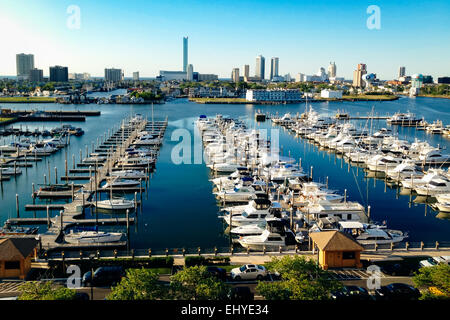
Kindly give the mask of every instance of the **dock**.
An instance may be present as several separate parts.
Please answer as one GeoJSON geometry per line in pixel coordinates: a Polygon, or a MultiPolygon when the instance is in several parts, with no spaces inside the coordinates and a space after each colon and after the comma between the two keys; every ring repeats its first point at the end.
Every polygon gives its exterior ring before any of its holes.
{"type": "MultiPolygon", "coordinates": [[[[90,173],[90,175],[68,175],[69,171],[66,165],[66,174],[60,177],[61,181],[76,180],[90,180],[80,185],[82,192],[72,190],[50,193],[44,198],[56,198],[61,197],[72,198],[71,203],[41,204],[26,204],[25,211],[42,211],[59,210],[59,214],[51,218],[49,212],[45,218],[23,218],[19,216],[19,211],[17,207],[17,217],[8,219],[5,225],[23,225],[48,224],[48,232],[39,235],[42,248],[48,250],[58,250],[76,248],[104,248],[125,246],[129,242],[125,241],[110,243],[101,243],[73,244],[60,241],[62,232],[73,226],[90,225],[126,225],[129,234],[129,225],[135,222],[136,217],[130,217],[127,210],[127,217],[115,218],[98,218],[97,214],[94,218],[84,218],[84,208],[94,205],[99,193],[108,192],[140,193],[142,199],[142,193],[147,189],[141,183],[131,187],[120,187],[104,188],[100,187],[101,183],[110,178],[109,171],[122,169],[116,167],[119,159],[123,157],[126,149],[130,147],[142,131],[152,128],[159,131],[159,137],[162,138],[168,122],[167,120],[152,123],[145,119],[141,119],[127,124],[123,122],[119,129],[103,142],[97,149],[104,150],[106,159],[101,163],[79,163],[71,169],[70,173],[90,173]],[[78,166],[91,168],[74,168],[78,166]],[[94,183],[94,175],[96,178],[94,183]]],[[[151,172],[149,168],[154,168],[154,164],[148,168],[140,167],[140,171],[146,169],[147,175],[151,172]]],[[[18,167],[25,164],[16,162],[14,165],[18,167]]],[[[140,201],[138,203],[135,196],[136,206],[142,205],[140,201]]],[[[37,191],[32,196],[37,197],[37,191]]]]}

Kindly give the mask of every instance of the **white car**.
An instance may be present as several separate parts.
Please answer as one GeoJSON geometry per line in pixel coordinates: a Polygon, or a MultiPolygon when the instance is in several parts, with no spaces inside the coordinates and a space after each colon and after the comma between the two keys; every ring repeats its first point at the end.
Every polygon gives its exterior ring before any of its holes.
{"type": "Polygon", "coordinates": [[[267,276],[268,274],[267,270],[264,266],[251,264],[247,264],[242,266],[238,268],[235,268],[231,270],[231,276],[233,280],[261,280],[267,276]]]}
{"type": "Polygon", "coordinates": [[[450,256],[437,256],[435,257],[431,257],[425,260],[420,261],[419,263],[421,267],[430,267],[440,264],[438,263],[442,263],[449,264],[450,260],[450,256]]]}

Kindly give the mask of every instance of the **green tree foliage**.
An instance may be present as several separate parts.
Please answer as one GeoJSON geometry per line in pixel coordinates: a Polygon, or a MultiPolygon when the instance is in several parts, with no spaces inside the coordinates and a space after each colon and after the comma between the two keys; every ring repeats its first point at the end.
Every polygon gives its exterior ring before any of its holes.
{"type": "Polygon", "coordinates": [[[307,259],[301,256],[286,256],[280,259],[274,257],[271,262],[267,263],[266,266],[270,271],[280,273],[282,278],[281,282],[266,283],[260,281],[256,288],[259,293],[267,299],[274,300],[324,300],[329,299],[331,292],[338,290],[342,286],[339,282],[331,278],[328,272],[320,268],[315,261],[307,259]]]}
{"type": "Polygon", "coordinates": [[[21,300],[74,300],[76,295],[76,290],[70,289],[63,287],[58,287],[53,283],[51,281],[45,282],[28,281],[23,284],[20,287],[21,294],[18,299],[21,300]]]}
{"type": "Polygon", "coordinates": [[[143,269],[128,269],[125,277],[115,286],[111,289],[111,293],[107,297],[108,300],[146,300],[165,299],[167,292],[166,288],[158,281],[159,277],[157,273],[150,271],[152,270],[141,268],[143,269]]]}
{"type": "Polygon", "coordinates": [[[172,292],[173,298],[187,300],[216,300],[223,299],[227,294],[229,287],[222,281],[211,275],[207,270],[207,266],[193,266],[180,271],[171,277],[171,282],[170,286],[172,292]]]}
{"type": "Polygon", "coordinates": [[[445,84],[440,84],[438,85],[428,85],[424,86],[420,89],[421,93],[421,94],[438,95],[449,95],[450,93],[450,86],[445,84]]]}
{"type": "Polygon", "coordinates": [[[430,299],[450,299],[450,266],[442,263],[432,267],[423,267],[418,270],[415,274],[412,279],[415,286],[419,289],[421,289],[422,295],[421,299],[427,300],[430,299]]]}

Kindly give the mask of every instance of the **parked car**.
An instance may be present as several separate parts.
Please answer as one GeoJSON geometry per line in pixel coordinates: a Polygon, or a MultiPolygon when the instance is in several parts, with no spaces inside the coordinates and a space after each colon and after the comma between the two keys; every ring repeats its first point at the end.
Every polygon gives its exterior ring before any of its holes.
{"type": "Polygon", "coordinates": [[[74,300],[79,301],[86,301],[90,300],[90,296],[87,293],[83,292],[76,292],[76,294],[74,300]]]}
{"type": "Polygon", "coordinates": [[[225,281],[227,277],[227,273],[225,269],[213,266],[208,266],[207,269],[208,272],[212,275],[216,277],[221,280],[225,281]]]}
{"type": "Polygon", "coordinates": [[[353,300],[359,301],[363,300],[364,301],[371,300],[372,298],[366,289],[361,287],[355,286],[345,286],[339,291],[334,292],[330,295],[333,300],[337,300],[342,301],[340,300],[355,301],[353,300]]]}
{"type": "Polygon", "coordinates": [[[382,286],[378,289],[375,290],[375,295],[377,300],[417,300],[421,295],[420,291],[412,286],[402,283],[393,283],[386,286],[382,286]]]}
{"type": "Polygon", "coordinates": [[[254,293],[252,292],[251,291],[249,287],[244,286],[241,286],[237,287],[231,287],[228,293],[227,298],[231,300],[254,300],[254,293]]]}
{"type": "Polygon", "coordinates": [[[449,264],[450,260],[450,256],[434,256],[436,257],[431,257],[425,260],[420,261],[419,264],[422,267],[429,267],[434,266],[440,263],[442,263],[449,264]]]}
{"type": "Polygon", "coordinates": [[[417,267],[415,268],[410,265],[403,263],[397,263],[393,264],[386,264],[380,265],[380,270],[385,274],[393,276],[411,276],[415,273],[413,272],[416,271],[417,267]]]}
{"type": "Polygon", "coordinates": [[[242,266],[238,268],[235,268],[231,270],[231,278],[234,280],[263,280],[266,276],[267,278],[268,273],[265,267],[260,265],[251,264],[247,264],[242,266]]]}
{"type": "Polygon", "coordinates": [[[125,276],[125,272],[122,266],[107,266],[98,268],[94,271],[93,278],[91,271],[86,272],[83,276],[82,282],[84,286],[109,286],[115,285],[117,283],[121,280],[121,278],[125,276]]]}

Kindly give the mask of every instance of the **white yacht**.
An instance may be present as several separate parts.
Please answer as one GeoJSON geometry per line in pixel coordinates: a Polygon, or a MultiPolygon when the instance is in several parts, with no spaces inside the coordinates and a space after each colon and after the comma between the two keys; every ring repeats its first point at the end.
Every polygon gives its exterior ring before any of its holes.
{"type": "Polygon", "coordinates": [[[134,207],[134,201],[132,200],[127,200],[122,198],[116,199],[112,199],[102,200],[95,203],[96,207],[100,209],[113,210],[120,210],[133,209],[134,207]]]}
{"type": "Polygon", "coordinates": [[[121,178],[115,178],[111,181],[109,181],[101,188],[118,187],[134,187],[139,185],[140,184],[139,181],[134,180],[130,180],[121,178]]]}
{"type": "Polygon", "coordinates": [[[64,240],[69,243],[75,243],[73,244],[82,243],[103,243],[116,242],[121,241],[125,233],[115,233],[96,231],[89,231],[75,232],[74,233],[72,229],[70,233],[64,235],[64,240]]]}
{"type": "Polygon", "coordinates": [[[214,193],[218,200],[225,202],[247,202],[251,200],[257,196],[257,194],[262,194],[265,192],[256,186],[244,186],[240,185],[235,187],[235,188],[231,190],[227,190],[219,191],[214,193]]]}
{"type": "Polygon", "coordinates": [[[251,201],[247,206],[245,206],[241,212],[230,210],[225,209],[224,211],[228,213],[223,217],[225,222],[233,227],[251,224],[257,224],[266,221],[266,218],[275,216],[279,218],[281,217],[281,208],[280,204],[276,202],[272,202],[266,199],[256,199],[251,201]]]}
{"type": "Polygon", "coordinates": [[[391,156],[377,155],[368,160],[366,163],[368,168],[372,171],[381,171],[385,172],[387,170],[392,169],[399,165],[404,160],[401,158],[395,158],[391,156]]]}
{"type": "Polygon", "coordinates": [[[238,241],[240,245],[251,250],[259,251],[266,250],[270,251],[279,250],[280,247],[284,248],[287,246],[296,244],[295,234],[291,230],[286,228],[281,220],[277,219],[267,220],[266,228],[261,235],[254,235],[241,237],[238,241]]]}
{"type": "Polygon", "coordinates": [[[110,174],[111,177],[117,177],[129,179],[137,179],[141,178],[145,180],[146,176],[145,172],[136,170],[121,170],[119,171],[112,171],[110,174]]]}
{"type": "Polygon", "coordinates": [[[370,224],[366,224],[354,221],[340,221],[339,224],[343,232],[349,233],[353,238],[361,244],[365,245],[372,244],[386,244],[397,243],[402,241],[408,237],[408,235],[398,230],[393,230],[387,229],[383,226],[372,225],[370,224]]]}
{"type": "Polygon", "coordinates": [[[434,196],[438,194],[446,193],[450,193],[450,180],[446,178],[434,178],[428,183],[424,185],[418,186],[415,189],[416,193],[421,196],[434,196]]]}

